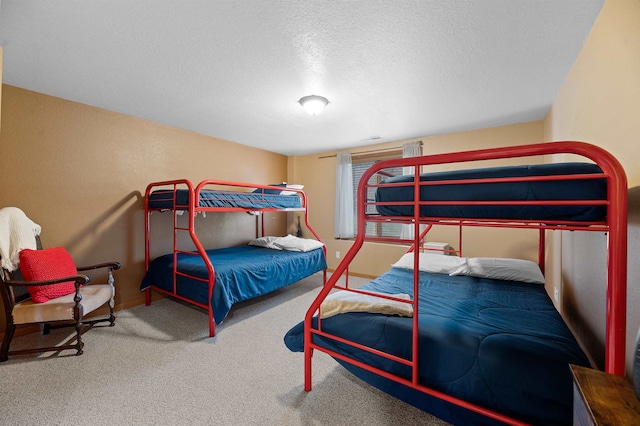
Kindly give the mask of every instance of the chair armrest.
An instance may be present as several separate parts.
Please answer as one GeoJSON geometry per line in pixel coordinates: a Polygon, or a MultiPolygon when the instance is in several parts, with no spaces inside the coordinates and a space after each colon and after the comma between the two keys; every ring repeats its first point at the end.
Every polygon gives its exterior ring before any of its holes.
{"type": "Polygon", "coordinates": [[[50,280],[34,281],[4,281],[3,284],[10,286],[40,286],[56,284],[64,282],[72,281],[80,285],[89,283],[90,279],[87,275],[73,275],[71,276],[63,277],[55,279],[50,280]]]}
{"type": "Polygon", "coordinates": [[[103,263],[87,266],[77,267],[78,272],[79,271],[83,271],[96,269],[105,268],[109,268],[113,270],[117,270],[121,268],[121,264],[118,262],[105,262],[107,263],[103,263]]]}
{"type": "Polygon", "coordinates": [[[90,281],[89,277],[85,275],[70,275],[67,277],[57,278],[53,280],[33,281],[5,281],[3,284],[10,286],[24,286],[28,287],[30,286],[45,285],[49,285],[63,283],[68,281],[72,281],[76,283],[81,285],[86,284],[90,281]]]}
{"type": "MultiPolygon", "coordinates": [[[[57,284],[64,282],[73,281],[76,287],[76,292],[80,287],[80,285],[89,284],[91,278],[86,275],[79,274],[50,280],[32,281],[20,281],[12,280],[2,281],[2,284],[6,286],[23,286],[27,287],[32,286],[43,286],[57,284]]],[[[75,268],[79,271],[82,271],[103,268],[108,268],[111,270],[117,270],[121,268],[121,264],[118,262],[108,262],[99,264],[75,268]]]]}

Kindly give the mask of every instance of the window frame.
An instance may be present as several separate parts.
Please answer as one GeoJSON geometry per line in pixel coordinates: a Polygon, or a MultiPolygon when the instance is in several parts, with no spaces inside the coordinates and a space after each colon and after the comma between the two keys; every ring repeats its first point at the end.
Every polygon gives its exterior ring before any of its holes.
{"type": "MultiPolygon", "coordinates": [[[[353,197],[354,213],[354,225],[356,230],[358,225],[357,208],[358,208],[357,201],[358,186],[363,173],[372,165],[378,162],[386,160],[403,158],[403,151],[402,147],[372,153],[358,154],[352,154],[352,172],[354,188],[353,197]],[[368,164],[365,168],[357,165],[368,164]]],[[[365,231],[366,237],[382,238],[386,237],[399,238],[401,233],[400,228],[397,233],[393,232],[383,232],[390,226],[399,227],[398,224],[376,222],[367,225],[374,225],[375,235],[367,233],[368,226],[365,227],[365,231]]],[[[386,177],[376,173],[372,178],[376,179],[377,184],[386,177]]],[[[403,175],[402,167],[399,167],[397,171],[398,175],[403,175]]]]}

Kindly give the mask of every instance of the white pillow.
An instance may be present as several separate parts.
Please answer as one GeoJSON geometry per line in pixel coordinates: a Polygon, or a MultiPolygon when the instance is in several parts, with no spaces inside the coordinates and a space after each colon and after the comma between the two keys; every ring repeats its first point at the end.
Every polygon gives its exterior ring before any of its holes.
{"type": "Polygon", "coordinates": [[[274,241],[274,245],[284,250],[304,252],[310,251],[324,246],[324,243],[316,240],[310,239],[300,238],[290,234],[285,237],[278,238],[274,241]]]}
{"type": "Polygon", "coordinates": [[[505,258],[468,258],[466,264],[462,265],[456,270],[450,273],[450,275],[466,275],[481,278],[490,278],[503,280],[516,281],[539,284],[545,284],[545,279],[538,265],[534,262],[526,260],[505,258]]]}
{"type": "MultiPolygon", "coordinates": [[[[286,188],[298,189],[302,190],[304,187],[304,185],[294,184],[288,184],[287,183],[286,188]]],[[[288,191],[284,190],[280,192],[280,195],[295,195],[298,193],[295,191],[288,191]]]]}
{"type": "MultiPolygon", "coordinates": [[[[439,254],[423,253],[419,253],[419,270],[425,272],[449,274],[466,264],[466,258],[454,256],[444,256],[439,254]]],[[[413,270],[414,264],[414,253],[407,253],[391,266],[395,268],[413,270]]]]}
{"type": "Polygon", "coordinates": [[[273,249],[278,250],[282,250],[282,248],[277,246],[273,243],[278,239],[282,237],[270,236],[264,236],[266,237],[261,237],[253,240],[248,243],[248,245],[256,246],[260,247],[273,249]]]}

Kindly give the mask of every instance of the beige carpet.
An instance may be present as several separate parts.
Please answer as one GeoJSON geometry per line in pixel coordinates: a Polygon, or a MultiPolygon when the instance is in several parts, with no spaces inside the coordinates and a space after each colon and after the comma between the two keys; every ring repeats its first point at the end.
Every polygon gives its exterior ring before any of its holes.
{"type": "MultiPolygon", "coordinates": [[[[0,424],[7,425],[323,425],[445,425],[447,424],[370,386],[349,373],[325,353],[314,354],[313,389],[309,394],[303,390],[303,354],[290,352],[283,343],[283,335],[303,318],[306,309],[321,285],[323,275],[317,274],[296,284],[259,298],[236,305],[219,329],[216,338],[208,338],[207,316],[204,311],[167,299],[117,312],[116,327],[97,327],[84,334],[85,353],[77,358],[72,351],[54,354],[14,356],[0,366],[0,424]]],[[[68,330],[53,330],[50,336],[33,335],[15,338],[12,348],[16,349],[41,339],[63,341],[68,330]]]]}

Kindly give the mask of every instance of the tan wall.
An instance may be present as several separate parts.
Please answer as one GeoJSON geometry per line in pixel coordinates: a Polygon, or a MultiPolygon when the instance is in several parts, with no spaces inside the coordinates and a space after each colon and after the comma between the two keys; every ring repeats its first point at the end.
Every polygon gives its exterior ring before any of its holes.
{"type": "MultiPolygon", "coordinates": [[[[605,148],[619,159],[626,171],[629,183],[629,252],[627,338],[627,371],[631,372],[632,347],[640,322],[640,265],[637,259],[640,247],[640,119],[640,4],[637,0],[607,0],[584,46],[545,120],[545,138],[552,140],[574,139],[587,141],[605,148]]],[[[605,317],[605,295],[604,290],[606,237],[602,235],[573,233],[564,233],[561,246],[554,250],[562,253],[563,312],[592,353],[600,368],[604,365],[605,317]]]]}
{"type": "Polygon", "coordinates": [[[1,108],[2,90],[2,69],[3,55],[3,51],[1,47],[0,48],[0,125],[1,123],[1,108]]]}
{"type": "MultiPolygon", "coordinates": [[[[336,151],[319,154],[293,157],[289,157],[289,181],[303,184],[310,199],[310,216],[312,224],[327,245],[329,269],[334,269],[340,262],[335,253],[339,251],[343,257],[352,245],[350,240],[336,240],[333,236],[335,196],[335,185],[336,151]]],[[[423,154],[431,154],[543,142],[543,121],[532,122],[474,131],[412,139],[423,141],[423,154]]],[[[533,231],[502,231],[477,229],[464,232],[464,254],[468,256],[496,256],[528,258],[535,260],[537,255],[537,233],[533,231]]],[[[394,246],[366,242],[364,248],[351,266],[349,272],[363,275],[376,276],[388,270],[391,264],[406,251],[407,246],[394,246]]],[[[458,237],[453,228],[439,228],[431,234],[429,241],[446,241],[457,248],[458,237]]],[[[369,150],[399,147],[407,141],[399,141],[349,150],[356,153],[369,150]]],[[[500,162],[491,162],[478,163],[478,166],[514,163],[505,160],[500,162]]]]}
{"type": "MultiPolygon", "coordinates": [[[[138,288],[144,272],[144,219],[142,197],[148,182],[186,177],[194,182],[204,179],[221,179],[247,182],[272,183],[286,180],[287,160],[284,156],[124,115],[4,85],[2,96],[2,132],[0,136],[0,183],[0,206],[16,206],[24,210],[30,218],[42,226],[42,236],[44,247],[65,246],[79,265],[117,259],[124,267],[117,273],[118,289],[115,302],[122,307],[142,302],[143,297],[138,288]]],[[[250,214],[213,214],[197,220],[200,228],[214,228],[206,246],[217,247],[242,243],[255,236],[255,219],[250,214]]],[[[285,220],[274,213],[266,219],[271,233],[284,233],[285,220]]],[[[156,222],[170,222],[170,217],[155,213],[152,218],[156,222]]],[[[163,240],[155,240],[162,248],[154,247],[156,252],[166,250],[167,235],[163,240]]]]}

